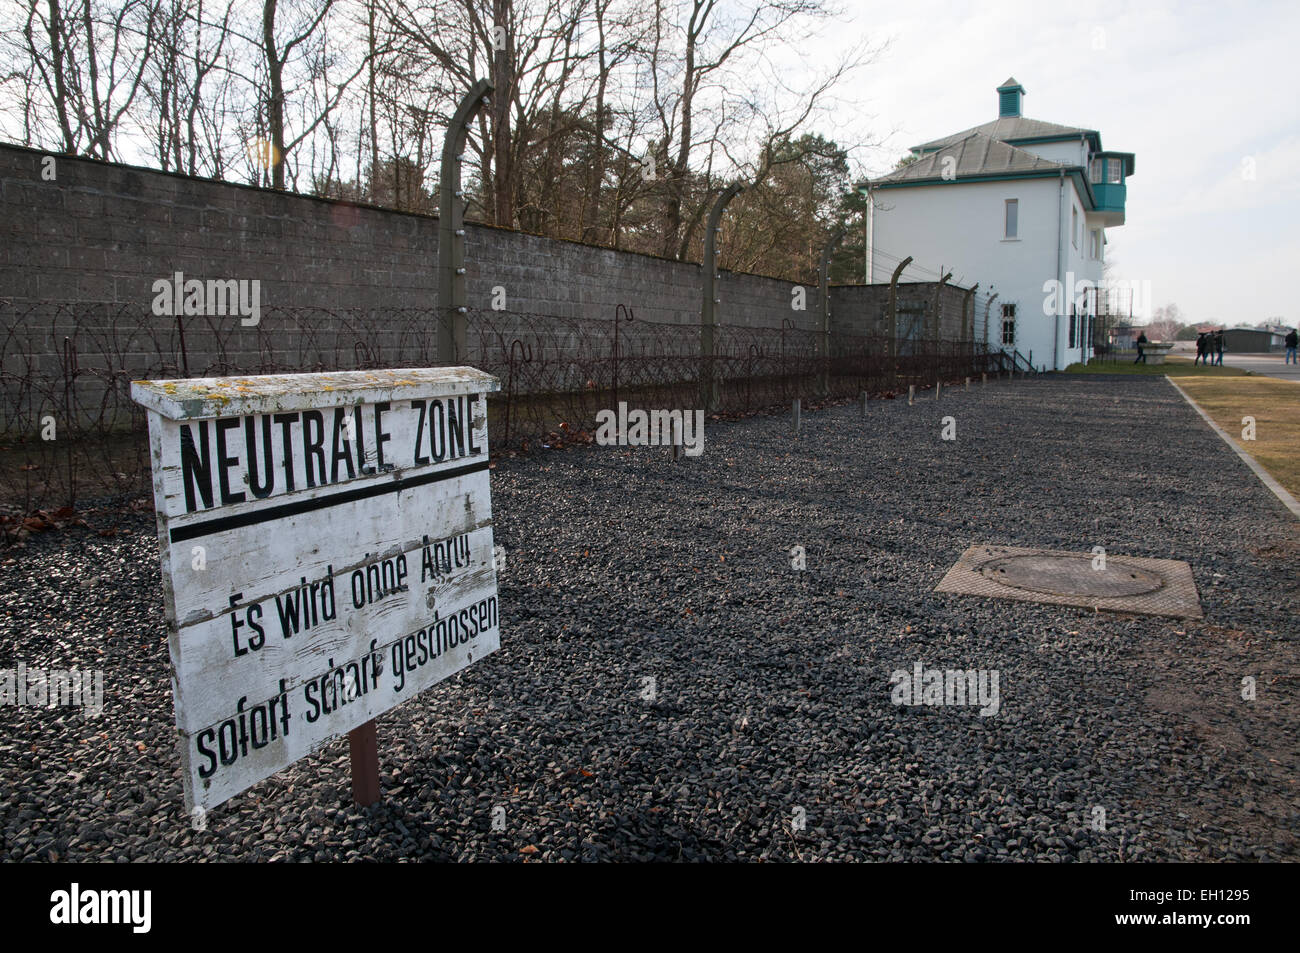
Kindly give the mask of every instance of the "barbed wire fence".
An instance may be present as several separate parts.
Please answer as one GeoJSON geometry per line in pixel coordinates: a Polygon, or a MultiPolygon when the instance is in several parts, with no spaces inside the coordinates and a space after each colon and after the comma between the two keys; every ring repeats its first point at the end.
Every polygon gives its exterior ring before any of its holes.
{"type": "MultiPolygon", "coordinates": [[[[333,310],[318,308],[266,308],[257,327],[243,328],[238,317],[156,316],[133,305],[72,303],[16,305],[0,302],[0,508],[27,514],[58,508],[67,515],[84,499],[151,493],[145,412],[129,397],[132,380],[435,366],[440,309],[333,310]]],[[[825,357],[821,331],[784,322],[779,328],[718,324],[711,357],[701,354],[699,325],[637,320],[633,309],[620,304],[610,316],[577,318],[538,313],[470,309],[468,363],[498,377],[502,390],[488,401],[493,451],[527,451],[592,441],[598,411],[626,403],[630,409],[706,409],[715,416],[743,415],[789,405],[794,398],[834,400],[905,389],[997,369],[1003,356],[972,340],[908,339],[902,349],[882,334],[834,333],[825,357]],[[714,382],[711,402],[703,394],[702,381],[714,382]]]]}

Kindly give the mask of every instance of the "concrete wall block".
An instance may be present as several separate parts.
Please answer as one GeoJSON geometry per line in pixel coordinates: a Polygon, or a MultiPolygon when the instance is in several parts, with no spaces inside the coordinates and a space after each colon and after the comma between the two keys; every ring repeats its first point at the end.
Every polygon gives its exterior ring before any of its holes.
{"type": "MultiPolygon", "coordinates": [[[[431,356],[436,325],[438,222],[433,218],[404,215],[89,162],[60,160],[60,191],[43,188],[36,155],[0,146],[4,227],[23,238],[10,244],[0,265],[4,293],[25,300],[83,302],[87,307],[60,317],[32,341],[41,361],[55,360],[63,324],[92,350],[94,337],[115,325],[126,335],[123,360],[159,364],[179,361],[175,318],[151,316],[152,282],[179,270],[194,278],[256,278],[262,282],[262,326],[241,328],[238,318],[186,318],[185,330],[191,373],[209,368],[254,369],[269,364],[300,369],[356,366],[359,340],[389,363],[431,356]],[[65,196],[53,214],[33,214],[28,198],[37,194],[65,196]],[[122,302],[129,310],[95,309],[94,302],[122,302]],[[404,312],[408,309],[429,312],[424,319],[404,312]]],[[[489,315],[485,359],[505,361],[495,336],[531,338],[551,360],[600,343],[604,326],[583,346],[572,325],[612,321],[617,305],[628,305],[647,332],[626,326],[628,347],[654,347],[676,335],[684,354],[697,347],[704,271],[694,263],[673,262],[470,224],[465,228],[470,306],[488,310],[493,286],[505,285],[510,312],[552,316],[553,330],[499,312],[489,315]],[[676,325],[680,331],[650,332],[651,324],[676,325]]],[[[724,272],[718,286],[720,322],[744,328],[779,329],[785,321],[803,336],[819,325],[816,285],[807,285],[807,311],[791,311],[790,281],[724,272]]],[[[832,333],[850,335],[883,325],[887,286],[833,288],[832,333]]],[[[944,328],[960,327],[962,295],[959,289],[944,290],[944,328]]],[[[933,298],[933,286],[921,286],[912,299],[933,298]]],[[[471,326],[472,345],[480,348],[480,337],[471,326]]]]}
{"type": "Polygon", "coordinates": [[[3,190],[3,199],[5,204],[26,210],[28,215],[46,213],[56,210],[65,210],[65,190],[56,182],[41,182],[38,172],[34,180],[24,180],[20,178],[5,179],[3,190]]]}
{"type": "Polygon", "coordinates": [[[64,185],[64,207],[68,214],[85,218],[98,217],[105,214],[105,199],[101,193],[86,190],[70,188],[64,185]]]}

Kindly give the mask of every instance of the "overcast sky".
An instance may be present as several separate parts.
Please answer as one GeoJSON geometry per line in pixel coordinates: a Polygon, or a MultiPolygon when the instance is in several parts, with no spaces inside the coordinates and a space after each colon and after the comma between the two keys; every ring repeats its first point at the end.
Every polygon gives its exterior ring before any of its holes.
{"type": "Polygon", "coordinates": [[[1107,231],[1117,277],[1151,281],[1153,306],[1176,302],[1187,320],[1253,324],[1276,315],[1293,324],[1300,318],[1296,297],[1300,249],[1300,2],[1090,2],[1063,6],[1042,0],[1013,0],[987,4],[929,0],[887,4],[849,0],[851,27],[828,30],[821,41],[830,49],[864,34],[890,42],[874,64],[860,73],[845,97],[849,105],[823,133],[841,142],[887,137],[885,146],[856,153],[871,174],[887,171],[909,146],[997,118],[996,86],[1012,75],[1026,88],[1025,116],[1099,130],[1104,148],[1136,153],[1136,172],[1127,184],[1127,224],[1107,231]]]}

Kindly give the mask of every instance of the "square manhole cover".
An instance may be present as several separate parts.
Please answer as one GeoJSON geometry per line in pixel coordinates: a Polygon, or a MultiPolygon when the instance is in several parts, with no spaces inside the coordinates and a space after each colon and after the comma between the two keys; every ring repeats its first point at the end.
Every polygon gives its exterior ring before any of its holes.
{"type": "Polygon", "coordinates": [[[1094,554],[994,546],[974,546],[967,549],[940,582],[935,591],[1075,606],[1104,610],[1199,619],[1203,615],[1189,564],[1176,560],[1106,555],[1103,560],[1094,554]]]}

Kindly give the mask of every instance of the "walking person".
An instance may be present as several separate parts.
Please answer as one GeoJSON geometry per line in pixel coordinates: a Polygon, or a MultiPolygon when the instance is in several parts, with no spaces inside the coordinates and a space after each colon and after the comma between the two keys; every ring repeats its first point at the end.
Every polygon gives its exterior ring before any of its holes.
{"type": "Polygon", "coordinates": [[[1146,363],[1146,356],[1144,352],[1143,346],[1149,342],[1144,332],[1141,332],[1136,342],[1137,354],[1134,363],[1146,363]]]}
{"type": "Polygon", "coordinates": [[[1224,338],[1224,332],[1220,330],[1215,332],[1214,337],[1214,345],[1215,359],[1214,363],[1218,366],[1223,366],[1224,338]]]}
{"type": "Polygon", "coordinates": [[[1295,364],[1300,363],[1297,359],[1297,345],[1300,340],[1295,329],[1290,329],[1284,339],[1286,348],[1286,355],[1284,363],[1295,364]]]}
{"type": "Polygon", "coordinates": [[[1194,360],[1194,365],[1201,363],[1206,356],[1207,351],[1206,342],[1207,335],[1203,332],[1197,334],[1196,343],[1196,357],[1194,360]]]}

